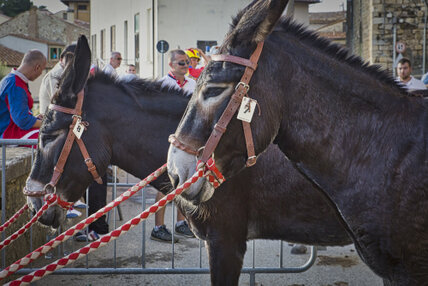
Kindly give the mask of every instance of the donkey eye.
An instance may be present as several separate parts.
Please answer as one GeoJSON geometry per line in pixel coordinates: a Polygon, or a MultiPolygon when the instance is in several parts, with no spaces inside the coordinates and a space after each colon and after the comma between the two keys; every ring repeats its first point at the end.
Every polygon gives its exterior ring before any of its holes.
{"type": "Polygon", "coordinates": [[[42,142],[44,146],[50,142],[54,141],[57,137],[57,135],[47,134],[43,135],[41,137],[42,142]]]}
{"type": "Polygon", "coordinates": [[[203,96],[205,100],[209,98],[217,96],[223,93],[226,88],[220,87],[208,87],[203,94],[203,96]]]}

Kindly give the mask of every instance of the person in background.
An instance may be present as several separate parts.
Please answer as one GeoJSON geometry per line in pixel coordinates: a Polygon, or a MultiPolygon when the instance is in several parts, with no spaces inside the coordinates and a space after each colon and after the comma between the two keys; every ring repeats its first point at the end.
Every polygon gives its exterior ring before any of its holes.
{"type": "Polygon", "coordinates": [[[136,73],[136,69],[135,65],[131,64],[127,65],[127,68],[125,72],[128,74],[132,74],[136,75],[137,71],[136,73]]]}
{"type": "Polygon", "coordinates": [[[409,90],[420,90],[427,89],[423,82],[422,81],[415,78],[411,75],[412,71],[412,68],[410,60],[406,58],[401,58],[403,59],[400,59],[397,65],[397,73],[398,77],[396,79],[397,82],[402,84],[403,86],[409,90]]]}
{"type": "Polygon", "coordinates": [[[120,77],[120,79],[126,81],[130,81],[139,77],[137,76],[136,72],[136,68],[135,65],[131,64],[128,64],[124,74],[123,73],[120,77]]]}
{"type": "Polygon", "coordinates": [[[38,50],[29,50],[24,56],[19,67],[12,70],[9,74],[4,77],[0,83],[0,133],[2,138],[13,139],[37,139],[41,122],[42,116],[37,117],[33,116],[32,110],[33,104],[33,99],[27,82],[36,80],[42,73],[46,66],[47,62],[46,58],[42,52],[38,50]]]}
{"type": "Polygon", "coordinates": [[[190,64],[188,73],[189,77],[195,80],[199,77],[204,68],[204,67],[208,62],[210,59],[208,56],[203,53],[201,49],[190,48],[185,51],[185,52],[187,56],[188,56],[190,60],[190,64]],[[201,58],[201,55],[204,60],[204,66],[197,68],[201,58]]]}
{"type": "MultiPolygon", "coordinates": [[[[183,50],[172,50],[169,55],[169,61],[170,71],[166,76],[160,79],[162,83],[162,87],[168,86],[173,88],[182,89],[189,92],[189,96],[193,92],[196,86],[196,82],[192,79],[186,76],[190,62],[186,54],[183,50]]],[[[170,231],[166,227],[164,223],[165,208],[161,209],[155,213],[155,226],[151,233],[151,239],[166,242],[172,242],[172,236],[170,231]]],[[[183,214],[177,209],[177,222],[175,226],[175,233],[187,237],[194,237],[183,214]]],[[[158,201],[164,196],[161,192],[157,192],[156,201],[158,201]]],[[[174,243],[179,240],[174,236],[174,243]]]]}
{"type": "Polygon", "coordinates": [[[109,63],[104,66],[103,71],[104,73],[109,74],[115,76],[117,76],[116,68],[120,67],[122,59],[121,54],[120,52],[114,51],[111,54],[110,60],[109,63]]]}
{"type": "Polygon", "coordinates": [[[57,88],[56,88],[63,72],[65,67],[67,52],[73,56],[76,45],[72,44],[66,47],[61,53],[59,62],[43,77],[39,92],[39,110],[40,114],[45,114],[46,111],[57,88]]]}

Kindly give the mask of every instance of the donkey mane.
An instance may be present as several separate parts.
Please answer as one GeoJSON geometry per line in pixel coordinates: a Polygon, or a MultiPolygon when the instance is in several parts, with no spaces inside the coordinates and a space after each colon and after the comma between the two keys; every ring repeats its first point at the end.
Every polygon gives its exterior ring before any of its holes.
{"type": "Polygon", "coordinates": [[[402,93],[406,95],[412,95],[407,92],[407,89],[398,84],[389,72],[385,70],[379,65],[371,65],[367,62],[364,62],[362,58],[356,55],[352,55],[348,49],[338,44],[332,42],[328,39],[320,36],[315,32],[307,29],[304,25],[294,22],[291,18],[283,17],[278,22],[273,32],[279,32],[291,34],[303,42],[323,52],[340,61],[345,62],[354,68],[360,69],[363,72],[389,85],[397,88],[402,93]]]}
{"type": "Polygon", "coordinates": [[[111,84],[123,90],[126,94],[139,97],[143,96],[147,94],[159,94],[171,96],[178,96],[188,98],[191,94],[180,89],[168,86],[162,86],[162,82],[158,80],[145,79],[137,77],[131,80],[113,76],[105,73],[101,71],[97,71],[95,74],[88,79],[88,84],[97,82],[98,83],[107,84],[105,85],[111,84]]]}
{"type": "MultiPolygon", "coordinates": [[[[331,42],[329,39],[321,37],[315,32],[307,29],[304,25],[294,22],[292,18],[283,16],[283,17],[279,19],[273,31],[273,32],[290,34],[294,37],[298,39],[303,43],[319,50],[335,59],[346,63],[352,67],[359,70],[396,89],[400,94],[410,96],[418,96],[409,92],[406,88],[397,83],[390,73],[378,65],[370,65],[368,62],[364,62],[359,56],[352,55],[348,49],[338,44],[331,42]]],[[[233,31],[237,26],[242,15],[239,14],[233,18],[230,26],[230,30],[225,39],[220,49],[222,53],[226,52],[227,48],[232,46],[235,42],[235,35],[233,31]]],[[[251,38],[250,34],[247,38],[251,38]]]]}

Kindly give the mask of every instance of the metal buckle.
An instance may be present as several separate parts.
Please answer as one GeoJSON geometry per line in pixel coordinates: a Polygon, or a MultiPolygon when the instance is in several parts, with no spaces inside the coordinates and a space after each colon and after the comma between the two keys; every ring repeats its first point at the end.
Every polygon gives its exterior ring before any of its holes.
{"type": "Polygon", "coordinates": [[[246,90],[246,92],[248,92],[250,88],[251,87],[247,84],[243,82],[240,82],[236,85],[235,90],[239,90],[237,89],[242,85],[246,90]]]}

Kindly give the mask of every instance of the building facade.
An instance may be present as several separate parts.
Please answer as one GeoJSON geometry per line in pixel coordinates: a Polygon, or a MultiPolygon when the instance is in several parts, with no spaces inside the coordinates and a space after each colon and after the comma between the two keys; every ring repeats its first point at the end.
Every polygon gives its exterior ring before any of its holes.
{"type": "MultiPolygon", "coordinates": [[[[168,71],[167,57],[168,53],[162,54],[156,48],[157,43],[161,40],[167,41],[170,50],[179,48],[183,49],[198,47],[204,50],[211,46],[221,44],[223,38],[228,30],[233,16],[251,2],[250,0],[236,0],[232,1],[224,0],[213,1],[203,0],[182,0],[178,1],[164,0],[91,0],[91,7],[90,31],[91,37],[90,42],[94,61],[108,62],[112,50],[121,52],[123,60],[122,64],[136,64],[140,77],[160,77],[168,71]]],[[[309,24],[308,4],[316,3],[320,0],[296,0],[294,4],[294,15],[301,23],[309,24]]]]}
{"type": "Polygon", "coordinates": [[[91,10],[90,0],[62,0],[60,1],[69,7],[69,8],[66,12],[62,12],[62,15],[63,19],[70,21],[78,20],[86,22],[90,22],[91,10]]]}
{"type": "Polygon", "coordinates": [[[348,0],[347,10],[348,12],[348,24],[349,28],[347,36],[347,43],[353,53],[360,56],[365,60],[373,64],[378,64],[392,72],[399,54],[395,50],[395,46],[397,42],[404,43],[406,49],[402,56],[407,57],[412,61],[413,71],[413,75],[420,76],[426,72],[426,18],[427,8],[425,1],[405,0],[378,0],[374,1],[354,0],[348,0]]]}

